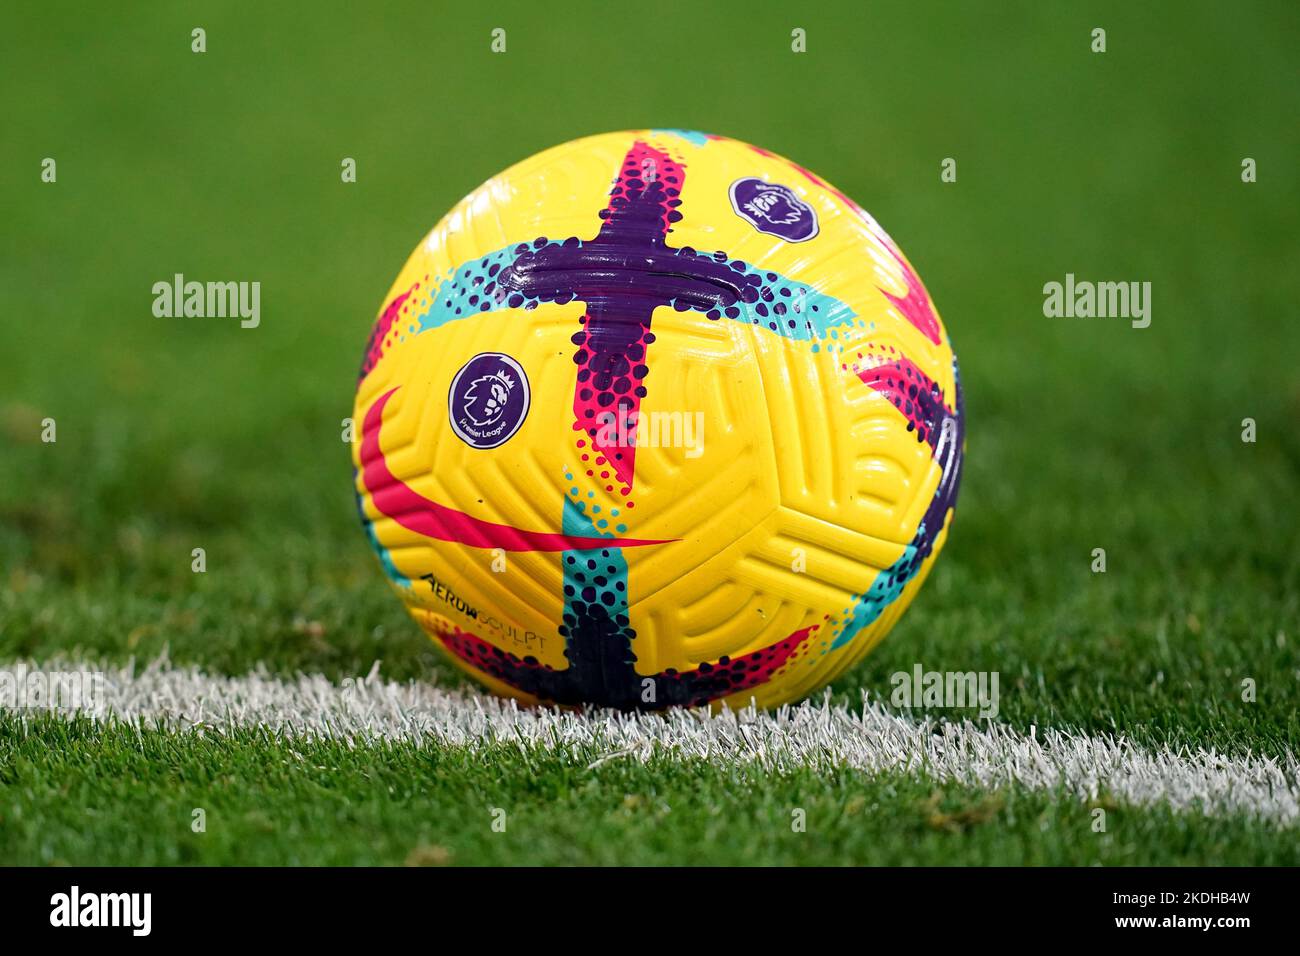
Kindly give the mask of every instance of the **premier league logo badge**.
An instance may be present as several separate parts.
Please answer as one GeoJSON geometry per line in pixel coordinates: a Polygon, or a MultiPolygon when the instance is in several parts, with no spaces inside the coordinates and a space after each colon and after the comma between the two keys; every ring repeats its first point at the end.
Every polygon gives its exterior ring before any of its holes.
{"type": "Polygon", "coordinates": [[[456,435],[472,447],[479,449],[490,449],[502,445],[516,433],[526,418],[530,403],[529,383],[522,367],[516,360],[505,354],[490,352],[478,354],[462,366],[453,378],[449,391],[449,413],[451,426],[456,435]]]}
{"type": "Polygon", "coordinates": [[[819,229],[815,210],[788,187],[755,178],[744,178],[734,182],[730,188],[730,199],[734,211],[761,232],[773,235],[792,243],[803,242],[816,236],[819,229]]]}

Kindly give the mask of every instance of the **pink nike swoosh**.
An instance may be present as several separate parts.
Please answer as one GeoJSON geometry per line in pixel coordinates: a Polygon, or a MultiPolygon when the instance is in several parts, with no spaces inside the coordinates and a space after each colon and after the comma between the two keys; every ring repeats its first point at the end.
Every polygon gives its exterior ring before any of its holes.
{"type": "Polygon", "coordinates": [[[393,474],[389,468],[380,445],[380,433],[384,409],[397,387],[378,397],[369,409],[364,420],[361,453],[363,483],[379,512],[393,519],[404,528],[429,538],[488,549],[498,548],[510,552],[584,550],[633,547],[662,544],[676,539],[663,540],[577,536],[548,532],[527,531],[509,525],[485,521],[421,496],[393,474]]]}

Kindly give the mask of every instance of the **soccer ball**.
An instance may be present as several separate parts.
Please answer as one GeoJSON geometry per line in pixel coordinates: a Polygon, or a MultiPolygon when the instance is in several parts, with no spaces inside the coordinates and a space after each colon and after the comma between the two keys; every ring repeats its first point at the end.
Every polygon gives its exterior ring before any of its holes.
{"type": "Polygon", "coordinates": [[[387,576],[415,619],[454,662],[492,690],[533,702],[654,710],[679,705],[773,706],[806,695],[857,662],[887,633],[914,597],[944,543],[958,488],[964,444],[962,401],[954,351],[921,281],[895,244],[863,209],[807,169],[760,148],[716,135],[656,129],[592,136],[544,151],[490,179],[448,213],[411,255],[384,301],[364,354],[356,398],[355,484],[362,520],[387,576]]]}

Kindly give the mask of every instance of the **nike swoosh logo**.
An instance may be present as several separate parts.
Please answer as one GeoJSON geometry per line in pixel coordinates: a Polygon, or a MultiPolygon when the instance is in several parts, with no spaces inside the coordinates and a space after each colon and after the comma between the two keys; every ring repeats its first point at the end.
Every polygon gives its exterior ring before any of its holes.
{"type": "Polygon", "coordinates": [[[385,406],[398,389],[394,388],[378,398],[369,409],[364,420],[361,453],[363,483],[378,511],[408,530],[429,538],[484,549],[500,549],[512,552],[586,550],[636,547],[669,543],[675,539],[664,540],[564,535],[560,533],[523,530],[509,525],[485,521],[421,496],[393,474],[389,468],[380,444],[380,434],[385,406]]]}

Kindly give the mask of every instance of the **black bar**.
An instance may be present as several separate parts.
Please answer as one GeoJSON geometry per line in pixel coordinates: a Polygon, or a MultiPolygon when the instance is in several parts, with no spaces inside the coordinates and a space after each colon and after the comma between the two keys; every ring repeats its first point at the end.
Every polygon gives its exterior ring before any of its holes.
{"type": "Polygon", "coordinates": [[[814,945],[845,936],[880,941],[887,932],[917,942],[1011,940],[1023,932],[1072,944],[1097,937],[1186,941],[1195,938],[1231,945],[1248,934],[1294,932],[1296,873],[1286,869],[731,869],[210,869],[0,869],[0,918],[7,942],[34,934],[134,942],[144,922],[144,897],[103,900],[96,894],[148,894],[148,938],[177,942],[340,943],[415,936],[434,949],[472,938],[491,950],[507,942],[601,946],[650,942],[691,951],[718,933],[731,941],[748,937],[772,944],[777,936],[814,945]],[[73,886],[77,891],[78,922],[94,913],[118,914],[118,926],[53,926],[53,921],[71,922],[73,886]]]}

